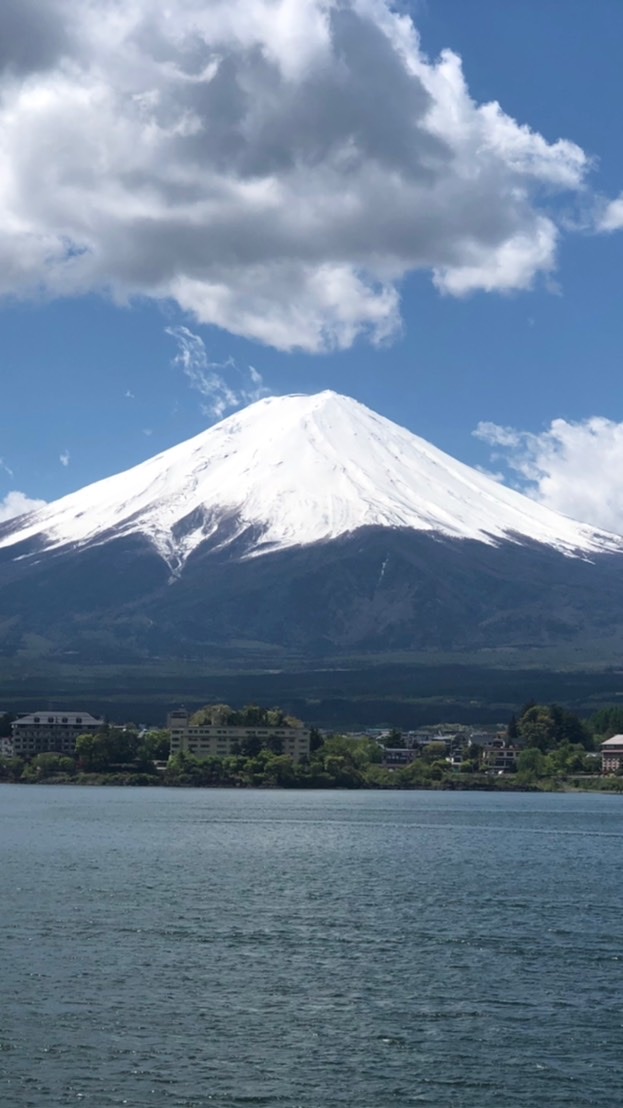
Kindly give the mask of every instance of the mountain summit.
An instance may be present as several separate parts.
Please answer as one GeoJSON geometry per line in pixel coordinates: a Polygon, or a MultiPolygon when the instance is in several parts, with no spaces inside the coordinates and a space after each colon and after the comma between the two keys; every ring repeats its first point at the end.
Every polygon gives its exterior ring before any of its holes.
{"type": "Polygon", "coordinates": [[[496,545],[503,541],[541,543],[569,556],[623,550],[623,540],[572,521],[499,484],[352,399],[327,391],[314,395],[294,395],[263,399],[196,436],[121,474],[99,481],[0,528],[0,549],[28,543],[31,558],[60,548],[99,545],[112,539],[136,535],[148,539],[174,573],[179,574],[190,555],[205,542],[220,549],[242,539],[238,546],[247,557],[329,541],[365,528],[402,529],[496,545]]]}

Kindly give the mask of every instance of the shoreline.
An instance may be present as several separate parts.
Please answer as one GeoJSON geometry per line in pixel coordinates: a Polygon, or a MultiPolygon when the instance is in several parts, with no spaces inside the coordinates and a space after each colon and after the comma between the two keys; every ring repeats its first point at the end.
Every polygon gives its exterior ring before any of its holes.
{"type": "MultiPolygon", "coordinates": [[[[435,792],[532,793],[556,794],[573,793],[618,795],[623,794],[623,778],[619,787],[607,786],[590,787],[586,784],[575,783],[573,779],[559,781],[512,783],[506,779],[502,782],[492,778],[491,784],[483,782],[443,782],[419,783],[410,787],[402,785],[375,787],[369,784],[349,787],[342,785],[331,786],[315,785],[311,786],[251,784],[196,784],[191,782],[169,783],[141,774],[134,775],[132,780],[126,775],[99,775],[93,774],[80,777],[48,778],[37,780],[0,781],[0,785],[39,786],[69,786],[81,788],[109,787],[164,789],[202,789],[208,791],[231,789],[238,791],[258,790],[302,793],[315,791],[330,792],[340,791],[347,792],[414,792],[418,791],[435,792]]],[[[603,777],[602,781],[617,780],[603,777]]]]}

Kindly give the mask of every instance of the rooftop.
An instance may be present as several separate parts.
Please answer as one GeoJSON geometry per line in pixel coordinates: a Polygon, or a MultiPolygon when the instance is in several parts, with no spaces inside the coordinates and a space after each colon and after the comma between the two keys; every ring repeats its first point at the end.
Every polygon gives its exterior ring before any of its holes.
{"type": "Polygon", "coordinates": [[[93,716],[88,712],[81,712],[63,711],[59,712],[42,710],[22,716],[16,720],[13,726],[29,726],[37,723],[63,725],[76,725],[81,724],[93,726],[103,724],[103,720],[93,716]]]}

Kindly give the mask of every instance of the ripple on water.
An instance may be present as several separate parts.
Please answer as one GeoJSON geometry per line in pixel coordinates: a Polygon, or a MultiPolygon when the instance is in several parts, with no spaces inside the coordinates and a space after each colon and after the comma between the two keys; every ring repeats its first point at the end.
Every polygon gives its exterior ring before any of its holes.
{"type": "Polygon", "coordinates": [[[5,957],[0,1025],[0,1103],[10,1108],[54,1108],[58,1105],[206,1108],[264,1105],[276,1108],[407,1108],[412,1105],[458,1108],[619,1108],[623,1074],[622,966],[618,931],[623,905],[618,877],[623,801],[609,797],[404,793],[309,794],[187,790],[43,789],[4,786],[0,835],[5,893],[0,908],[5,957]]]}

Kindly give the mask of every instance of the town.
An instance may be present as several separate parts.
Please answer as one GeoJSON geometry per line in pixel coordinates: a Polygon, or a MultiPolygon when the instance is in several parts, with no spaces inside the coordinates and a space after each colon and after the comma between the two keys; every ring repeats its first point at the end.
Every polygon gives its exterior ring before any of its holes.
{"type": "Polygon", "coordinates": [[[567,781],[576,787],[623,789],[623,708],[604,708],[587,721],[558,706],[529,703],[505,725],[475,728],[459,722],[402,731],[389,727],[331,733],[307,725],[278,708],[268,709],[253,705],[238,709],[223,704],[209,705],[192,713],[184,707],[169,711],[165,728],[111,723],[86,711],[41,710],[14,717],[7,713],[0,714],[0,780],[28,783],[105,783],[222,786],[421,788],[550,788],[567,781]]]}

